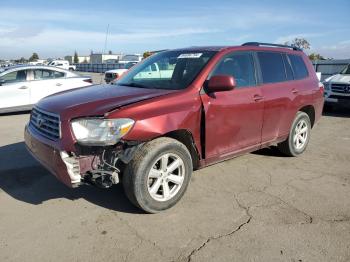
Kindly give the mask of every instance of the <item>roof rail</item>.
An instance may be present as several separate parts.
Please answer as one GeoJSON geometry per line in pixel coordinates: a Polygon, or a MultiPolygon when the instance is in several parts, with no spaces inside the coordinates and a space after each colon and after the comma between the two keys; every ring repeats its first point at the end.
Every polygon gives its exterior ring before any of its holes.
{"type": "Polygon", "coordinates": [[[301,51],[303,50],[295,46],[284,45],[280,44],[265,43],[257,42],[248,42],[241,45],[244,46],[267,46],[276,47],[289,48],[297,51],[301,51]]]}

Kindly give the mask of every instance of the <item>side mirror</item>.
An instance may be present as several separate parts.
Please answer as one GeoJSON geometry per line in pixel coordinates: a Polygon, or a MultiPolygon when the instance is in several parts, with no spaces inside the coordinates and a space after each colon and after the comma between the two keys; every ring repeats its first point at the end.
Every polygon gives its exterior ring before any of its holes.
{"type": "Polygon", "coordinates": [[[207,91],[210,92],[215,92],[228,91],[232,90],[236,87],[236,83],[234,77],[229,75],[218,75],[210,78],[207,87],[207,91]]]}
{"type": "Polygon", "coordinates": [[[4,79],[0,79],[0,86],[4,85],[6,82],[4,79]]]}

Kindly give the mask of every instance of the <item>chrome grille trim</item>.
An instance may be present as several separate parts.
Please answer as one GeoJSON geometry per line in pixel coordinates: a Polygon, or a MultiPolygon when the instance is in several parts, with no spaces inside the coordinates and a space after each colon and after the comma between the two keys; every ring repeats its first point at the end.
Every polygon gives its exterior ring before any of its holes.
{"type": "Polygon", "coordinates": [[[61,126],[60,119],[59,115],[45,111],[36,107],[34,107],[31,113],[29,125],[35,129],[38,132],[45,137],[51,140],[58,140],[61,136],[61,126]]]}
{"type": "Polygon", "coordinates": [[[331,86],[331,90],[334,92],[339,93],[350,94],[350,84],[332,84],[331,86]]]}

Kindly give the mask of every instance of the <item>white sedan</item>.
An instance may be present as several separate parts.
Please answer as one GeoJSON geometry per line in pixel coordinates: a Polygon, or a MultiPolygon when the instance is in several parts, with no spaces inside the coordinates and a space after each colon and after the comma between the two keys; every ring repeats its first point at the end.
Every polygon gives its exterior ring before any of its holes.
{"type": "Polygon", "coordinates": [[[4,113],[11,112],[29,110],[42,98],[52,94],[66,90],[92,85],[92,79],[89,77],[83,77],[69,71],[48,66],[18,66],[14,67],[8,68],[0,72],[0,113],[4,113]]]}

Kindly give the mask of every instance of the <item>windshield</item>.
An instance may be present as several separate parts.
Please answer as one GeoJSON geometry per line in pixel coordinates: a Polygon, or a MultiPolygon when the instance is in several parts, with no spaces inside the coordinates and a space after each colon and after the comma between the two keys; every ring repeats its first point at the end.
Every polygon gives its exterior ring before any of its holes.
{"type": "Polygon", "coordinates": [[[185,89],[195,78],[208,62],[217,52],[211,51],[200,51],[196,52],[184,51],[166,51],[154,55],[148,58],[141,63],[136,65],[122,78],[115,83],[120,85],[144,88],[166,89],[173,90],[185,89]]]}
{"type": "Polygon", "coordinates": [[[340,73],[341,74],[350,74],[350,64],[346,66],[340,73]]]}

